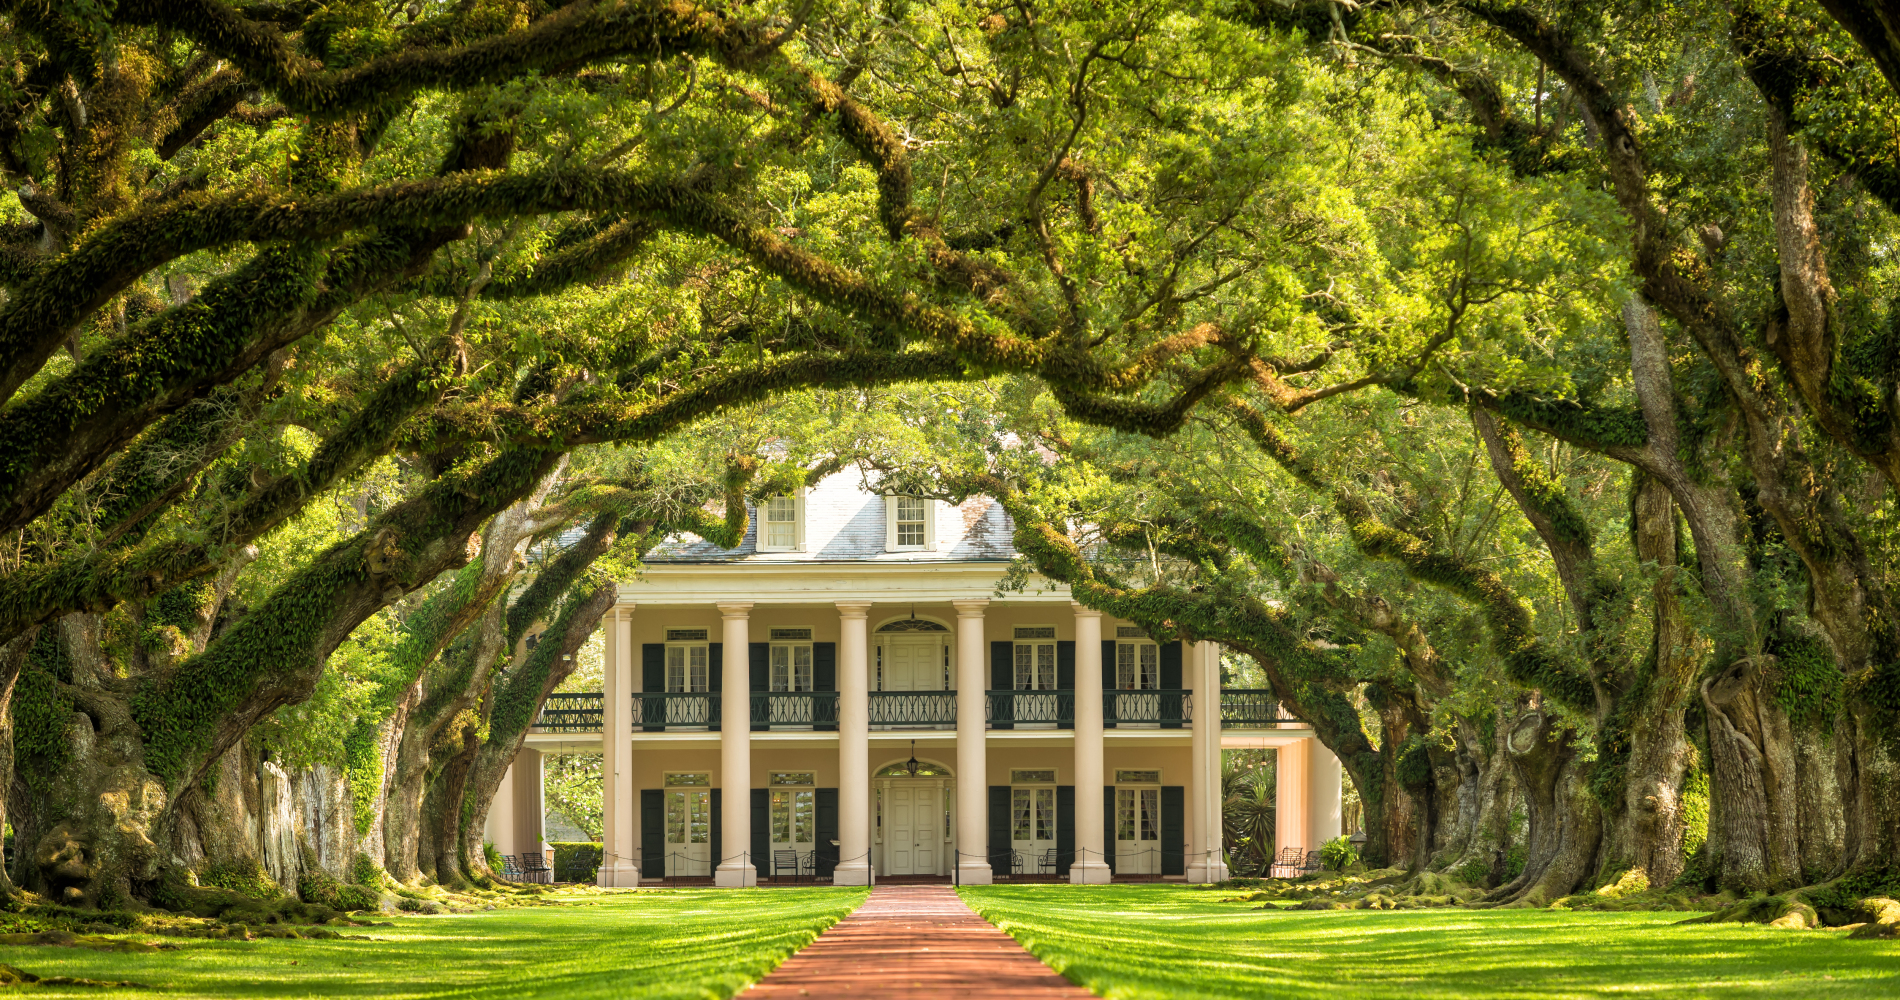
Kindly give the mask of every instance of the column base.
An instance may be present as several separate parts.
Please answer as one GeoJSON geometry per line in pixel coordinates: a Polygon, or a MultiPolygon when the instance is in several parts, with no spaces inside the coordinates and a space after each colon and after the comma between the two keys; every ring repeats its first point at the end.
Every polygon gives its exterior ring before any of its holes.
{"type": "Polygon", "coordinates": [[[988,885],[993,883],[993,871],[990,865],[986,863],[963,863],[958,866],[956,881],[963,885],[988,885]]]}
{"type": "Polygon", "coordinates": [[[1215,861],[1213,862],[1191,862],[1186,865],[1185,870],[1186,881],[1191,884],[1210,884],[1226,880],[1231,876],[1225,862],[1215,861]]]}
{"type": "Polygon", "coordinates": [[[1109,884],[1112,880],[1112,872],[1108,865],[1102,862],[1079,862],[1072,864],[1070,871],[1070,880],[1072,884],[1109,884]]]}
{"type": "Polygon", "coordinates": [[[834,868],[832,881],[835,886],[860,886],[872,884],[873,870],[868,863],[860,862],[854,865],[840,864],[834,868]]]}
{"type": "Polygon", "coordinates": [[[601,865],[597,872],[596,885],[602,887],[637,887],[640,883],[640,871],[634,862],[620,861],[601,865]]]}
{"type": "Polygon", "coordinates": [[[757,876],[755,867],[747,862],[743,864],[722,864],[714,872],[714,884],[718,887],[752,887],[757,885],[757,876]]]}

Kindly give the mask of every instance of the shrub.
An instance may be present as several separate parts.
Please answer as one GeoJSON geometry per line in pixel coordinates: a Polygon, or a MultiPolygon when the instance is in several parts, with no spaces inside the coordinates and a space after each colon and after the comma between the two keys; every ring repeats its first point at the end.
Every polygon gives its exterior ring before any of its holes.
{"type": "Polygon", "coordinates": [[[1323,844],[1319,851],[1322,863],[1330,870],[1341,871],[1358,861],[1359,855],[1348,837],[1342,836],[1323,844]]]}
{"type": "Polygon", "coordinates": [[[484,842],[482,848],[485,861],[491,871],[499,873],[505,868],[502,854],[492,842],[484,842]]]}
{"type": "Polygon", "coordinates": [[[596,842],[560,842],[551,844],[554,853],[552,869],[552,880],[559,882],[594,882],[603,857],[603,845],[596,842]]]}

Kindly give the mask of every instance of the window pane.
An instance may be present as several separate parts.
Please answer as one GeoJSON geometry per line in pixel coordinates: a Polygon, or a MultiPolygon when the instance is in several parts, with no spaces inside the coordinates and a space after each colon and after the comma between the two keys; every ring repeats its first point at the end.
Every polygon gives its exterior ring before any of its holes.
{"type": "Polygon", "coordinates": [[[1118,644],[1117,649],[1117,688],[1126,690],[1135,688],[1137,681],[1136,651],[1134,644],[1118,644]]]}
{"type": "Polygon", "coordinates": [[[774,843],[788,843],[792,841],[791,793],[775,790],[771,795],[771,838],[774,843]]]}
{"type": "Polygon", "coordinates": [[[1055,839],[1055,812],[1054,789],[1044,788],[1035,790],[1036,798],[1035,811],[1036,841],[1051,841],[1055,839]]]}
{"type": "Polygon", "coordinates": [[[919,498],[899,497],[896,503],[896,524],[897,544],[901,546],[921,546],[925,544],[925,501],[919,498]]]}
{"type": "Polygon", "coordinates": [[[1056,646],[1052,644],[1041,644],[1036,647],[1037,651],[1038,682],[1036,688],[1040,690],[1053,690],[1056,686],[1056,646]]]}
{"type": "Polygon", "coordinates": [[[1158,665],[1158,647],[1151,644],[1140,645],[1141,659],[1141,688],[1150,690],[1159,688],[1158,665]]]}
{"type": "Polygon", "coordinates": [[[671,692],[682,692],[686,690],[686,649],[682,647],[668,647],[666,651],[667,672],[666,677],[666,691],[671,692]]]}
{"type": "Polygon", "coordinates": [[[1014,688],[1018,690],[1025,690],[1031,687],[1033,646],[1026,644],[1015,644],[1014,688]]]}
{"type": "Polygon", "coordinates": [[[812,647],[807,646],[792,647],[794,674],[792,691],[813,691],[812,670],[812,647]]]}
{"type": "Polygon", "coordinates": [[[1159,808],[1158,803],[1159,789],[1140,789],[1141,805],[1141,839],[1145,841],[1159,841],[1159,808]]]}
{"type": "Polygon", "coordinates": [[[788,690],[789,670],[789,658],[790,648],[785,646],[771,646],[770,651],[770,667],[771,673],[770,690],[777,692],[783,692],[788,690]]]}
{"type": "Polygon", "coordinates": [[[701,693],[708,691],[708,646],[694,646],[687,649],[690,672],[690,692],[701,693]]]}
{"type": "Polygon", "coordinates": [[[815,794],[811,791],[801,791],[793,793],[794,801],[793,826],[794,834],[793,841],[802,844],[810,844],[815,842],[815,794]]]}
{"type": "Polygon", "coordinates": [[[687,793],[690,805],[691,823],[691,843],[710,843],[710,792],[697,792],[687,793]]]}
{"type": "Polygon", "coordinates": [[[1134,841],[1136,823],[1135,818],[1135,789],[1117,789],[1116,800],[1116,840],[1121,841],[1134,841]]]}
{"type": "Polygon", "coordinates": [[[1012,789],[1012,840],[1030,841],[1031,821],[1030,811],[1031,807],[1030,789],[1012,789]]]}
{"type": "Polygon", "coordinates": [[[666,797],[667,804],[666,821],[666,842],[670,844],[681,844],[686,843],[687,818],[686,813],[686,799],[688,792],[669,792],[666,797]]]}

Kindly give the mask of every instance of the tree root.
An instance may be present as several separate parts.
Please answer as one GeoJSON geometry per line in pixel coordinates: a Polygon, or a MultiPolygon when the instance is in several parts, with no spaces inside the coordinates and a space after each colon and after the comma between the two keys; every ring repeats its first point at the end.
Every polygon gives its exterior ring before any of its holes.
{"type": "Polygon", "coordinates": [[[153,987],[132,981],[106,981],[64,976],[41,977],[9,965],[0,964],[0,986],[34,985],[45,986],[72,986],[83,987],[152,989],[153,987]]]}

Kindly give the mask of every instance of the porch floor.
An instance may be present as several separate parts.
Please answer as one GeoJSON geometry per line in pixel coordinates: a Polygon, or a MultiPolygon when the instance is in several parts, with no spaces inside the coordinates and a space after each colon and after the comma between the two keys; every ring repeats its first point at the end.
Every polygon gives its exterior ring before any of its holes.
{"type": "Polygon", "coordinates": [[[870,997],[905,998],[909,1000],[1024,998],[1032,1000],[1082,1000],[1094,995],[1061,977],[967,907],[947,885],[884,885],[877,887],[863,905],[744,993],[745,1000],[777,1000],[870,997]]]}

